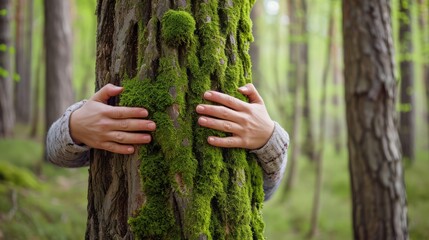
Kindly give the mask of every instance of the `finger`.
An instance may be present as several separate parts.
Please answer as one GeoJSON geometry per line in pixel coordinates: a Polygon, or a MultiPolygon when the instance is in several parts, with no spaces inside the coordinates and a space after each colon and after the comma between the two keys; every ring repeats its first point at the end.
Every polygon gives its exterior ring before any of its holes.
{"type": "Polygon", "coordinates": [[[150,142],[151,140],[151,136],[150,134],[142,133],[134,133],[119,131],[112,131],[107,136],[110,141],[113,142],[121,144],[146,144],[150,142]]]}
{"type": "Polygon", "coordinates": [[[245,108],[245,107],[247,103],[244,102],[240,100],[229,95],[214,91],[208,91],[204,93],[204,98],[207,100],[221,104],[235,110],[239,110],[245,108]]]}
{"type": "Polygon", "coordinates": [[[156,124],[152,121],[148,120],[134,119],[122,119],[118,120],[114,120],[114,123],[115,127],[111,129],[114,129],[112,130],[131,131],[154,131],[156,128],[156,124]]]}
{"type": "Polygon", "coordinates": [[[126,107],[110,106],[106,106],[105,115],[111,118],[118,119],[138,118],[143,118],[148,116],[148,112],[147,110],[143,108],[133,107],[126,107]]]}
{"type": "Polygon", "coordinates": [[[124,145],[113,142],[106,142],[102,144],[103,145],[99,148],[110,152],[121,154],[130,154],[134,153],[135,150],[133,146],[131,145],[124,145]]]}
{"type": "Polygon", "coordinates": [[[242,148],[244,147],[242,142],[241,138],[240,138],[236,136],[230,137],[226,137],[222,138],[220,137],[210,136],[207,141],[210,145],[218,147],[231,148],[242,148]]]}
{"type": "Polygon", "coordinates": [[[237,133],[241,131],[242,127],[236,123],[224,120],[217,119],[206,117],[199,117],[198,122],[201,126],[221,131],[231,133],[237,133]]]}
{"type": "Polygon", "coordinates": [[[240,114],[240,113],[229,108],[222,106],[211,105],[199,104],[196,109],[197,113],[205,115],[234,122],[238,123],[242,122],[243,118],[240,114]]]}
{"type": "Polygon", "coordinates": [[[248,97],[250,103],[259,103],[263,104],[263,100],[253,84],[249,83],[244,86],[240,87],[239,90],[240,92],[248,97]]]}
{"type": "Polygon", "coordinates": [[[112,84],[107,84],[94,94],[91,98],[91,100],[98,101],[98,102],[107,103],[108,99],[111,97],[119,95],[123,90],[123,87],[116,86],[112,84]]]}

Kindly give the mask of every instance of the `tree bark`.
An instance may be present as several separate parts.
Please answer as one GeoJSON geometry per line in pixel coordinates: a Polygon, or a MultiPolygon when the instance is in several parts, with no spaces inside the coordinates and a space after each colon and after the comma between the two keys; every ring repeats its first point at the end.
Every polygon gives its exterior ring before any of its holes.
{"type": "Polygon", "coordinates": [[[67,107],[71,105],[74,99],[71,81],[71,76],[72,64],[71,59],[72,55],[71,46],[71,30],[69,1],[45,0],[44,3],[45,25],[44,33],[46,65],[46,88],[45,99],[46,103],[45,112],[45,126],[48,130],[50,126],[62,114],[63,114],[67,107]]]}
{"type": "Polygon", "coordinates": [[[412,33],[412,21],[411,10],[413,1],[407,0],[399,0],[400,7],[399,30],[399,41],[400,67],[401,79],[400,94],[401,92],[400,105],[400,122],[399,133],[401,142],[403,157],[410,161],[411,163],[414,162],[414,157],[415,153],[414,149],[415,129],[415,110],[414,97],[415,93],[414,86],[414,65],[412,57],[413,52],[412,33]]]}
{"type": "MultiPolygon", "coordinates": [[[[21,123],[26,124],[30,123],[31,113],[31,82],[27,73],[28,69],[27,65],[32,56],[28,54],[28,40],[26,33],[26,20],[25,15],[28,19],[29,15],[23,13],[27,10],[25,9],[31,7],[27,4],[25,4],[26,0],[19,0],[16,2],[15,29],[15,60],[16,72],[18,79],[15,85],[15,104],[16,120],[21,123]]],[[[29,29],[32,26],[27,26],[29,29]]]]}
{"type": "Polygon", "coordinates": [[[0,72],[0,138],[12,136],[13,132],[15,117],[14,109],[13,104],[13,91],[11,63],[10,51],[11,47],[11,34],[10,30],[11,18],[11,0],[2,0],[0,3],[0,72]]]}
{"type": "Polygon", "coordinates": [[[349,0],[343,2],[343,41],[344,45],[346,117],[347,121],[349,160],[353,206],[353,227],[355,239],[408,239],[406,194],[404,182],[403,169],[401,161],[400,142],[395,123],[397,114],[395,110],[396,94],[396,82],[394,76],[394,63],[393,42],[390,13],[391,9],[390,1],[386,0],[380,1],[353,1],[349,0]]]}
{"type": "Polygon", "coordinates": [[[209,135],[220,134],[198,126],[195,108],[198,103],[203,102],[202,95],[206,90],[214,89],[240,97],[235,89],[251,80],[251,66],[248,51],[251,37],[250,10],[253,1],[232,2],[228,1],[184,1],[154,0],[150,1],[130,0],[99,0],[97,8],[98,29],[97,34],[96,83],[98,89],[109,82],[126,87],[120,98],[111,99],[110,104],[145,107],[149,110],[150,116],[157,124],[152,143],[140,147],[139,152],[131,156],[119,155],[97,150],[91,152],[86,239],[262,239],[263,223],[260,213],[263,199],[262,173],[253,156],[240,149],[220,149],[208,145],[206,140],[209,135]]]}

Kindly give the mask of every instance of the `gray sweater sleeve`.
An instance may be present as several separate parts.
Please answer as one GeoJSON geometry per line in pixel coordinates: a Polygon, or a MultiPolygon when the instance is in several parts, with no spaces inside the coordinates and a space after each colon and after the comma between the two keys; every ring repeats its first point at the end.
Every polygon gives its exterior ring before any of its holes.
{"type": "Polygon", "coordinates": [[[289,136],[287,132],[276,122],[275,123],[274,130],[272,135],[268,142],[261,148],[256,150],[250,151],[256,154],[262,168],[263,172],[263,176],[264,182],[263,186],[265,195],[265,200],[269,199],[277,189],[280,184],[284,174],[286,168],[287,158],[287,152],[289,144],[289,136]]]}
{"type": "MultiPolygon", "coordinates": [[[[66,111],[57,121],[53,123],[48,132],[47,137],[47,159],[56,165],[63,167],[80,167],[89,165],[89,147],[75,144],[70,135],[69,122],[71,113],[81,107],[85,102],[86,100],[76,103],[69,107],[66,111]]],[[[263,170],[265,200],[268,200],[277,189],[282,179],[286,167],[287,157],[287,151],[289,144],[289,137],[287,133],[276,121],[273,133],[269,140],[262,148],[250,152],[255,153],[263,170]]]]}
{"type": "Polygon", "coordinates": [[[84,100],[71,105],[66,111],[57,121],[53,123],[48,132],[47,137],[46,144],[47,156],[48,160],[56,165],[63,167],[80,167],[84,166],[89,165],[89,147],[75,144],[70,135],[69,122],[71,113],[80,108],[86,101],[84,100]]]}

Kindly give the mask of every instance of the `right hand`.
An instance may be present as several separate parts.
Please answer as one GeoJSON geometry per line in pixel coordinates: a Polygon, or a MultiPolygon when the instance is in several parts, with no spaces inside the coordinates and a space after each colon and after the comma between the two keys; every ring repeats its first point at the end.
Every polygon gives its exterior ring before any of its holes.
{"type": "Polygon", "coordinates": [[[70,134],[73,140],[77,144],[84,144],[90,147],[101,149],[120,154],[132,154],[135,150],[133,144],[148,144],[151,140],[151,136],[148,132],[156,130],[156,125],[153,121],[142,119],[148,116],[148,112],[145,108],[111,106],[107,104],[108,98],[119,95],[123,91],[123,87],[119,87],[111,84],[107,84],[92,96],[83,106],[72,113],[69,124],[70,128],[70,134]]]}

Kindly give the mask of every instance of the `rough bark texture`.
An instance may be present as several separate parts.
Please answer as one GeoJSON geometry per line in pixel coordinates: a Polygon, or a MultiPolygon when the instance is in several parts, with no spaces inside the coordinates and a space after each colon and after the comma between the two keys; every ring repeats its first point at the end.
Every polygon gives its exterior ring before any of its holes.
{"type": "Polygon", "coordinates": [[[45,96],[46,106],[45,113],[46,129],[49,129],[50,125],[57,119],[74,100],[71,82],[71,58],[72,54],[71,47],[71,38],[70,13],[69,1],[45,0],[44,3],[45,25],[44,31],[46,66],[46,91],[45,96]]]}
{"type": "Polygon", "coordinates": [[[399,133],[401,142],[403,157],[413,162],[415,153],[414,149],[415,129],[415,110],[414,97],[415,93],[414,86],[414,65],[412,57],[413,52],[412,33],[412,25],[411,10],[413,1],[409,0],[399,0],[400,7],[399,34],[399,45],[401,82],[400,91],[400,122],[399,133]]]}
{"type": "Polygon", "coordinates": [[[16,119],[18,122],[28,124],[30,121],[31,113],[31,82],[29,78],[28,71],[28,64],[32,54],[28,55],[28,43],[29,39],[26,35],[26,27],[28,28],[31,26],[26,26],[26,18],[31,17],[27,14],[24,14],[27,8],[31,7],[31,4],[26,4],[26,0],[18,0],[16,5],[15,26],[15,50],[16,48],[15,56],[15,60],[16,72],[18,79],[17,83],[15,85],[15,107],[16,119]]]}
{"type": "Polygon", "coordinates": [[[407,220],[407,207],[399,138],[395,122],[396,82],[394,76],[394,60],[392,33],[390,13],[390,1],[385,0],[381,1],[363,0],[365,1],[343,1],[343,34],[345,69],[345,90],[348,137],[349,163],[352,187],[353,209],[353,226],[355,239],[408,239],[407,220]]]}
{"type": "Polygon", "coordinates": [[[141,146],[138,153],[132,156],[118,155],[96,150],[91,153],[86,239],[262,239],[263,224],[260,213],[262,206],[263,196],[261,171],[254,158],[243,150],[213,148],[206,143],[207,136],[221,133],[199,127],[197,123],[196,104],[203,102],[202,95],[206,90],[215,89],[239,97],[236,88],[251,80],[251,66],[248,51],[251,37],[250,11],[253,1],[244,0],[238,1],[186,1],[154,0],[150,1],[130,0],[99,0],[97,8],[98,23],[96,73],[97,89],[108,83],[122,85],[126,88],[120,99],[111,99],[110,104],[147,107],[151,118],[158,124],[151,145],[141,146]]]}
{"type": "Polygon", "coordinates": [[[11,0],[2,0],[0,3],[0,138],[4,137],[11,136],[13,132],[15,115],[13,105],[13,86],[11,78],[12,74],[11,67],[11,59],[10,55],[11,43],[10,22],[11,16],[11,0]]]}

